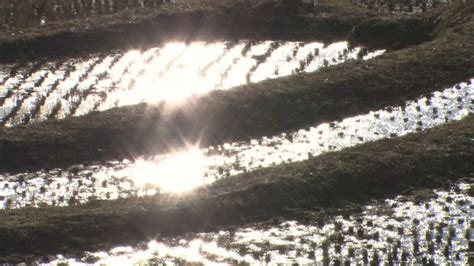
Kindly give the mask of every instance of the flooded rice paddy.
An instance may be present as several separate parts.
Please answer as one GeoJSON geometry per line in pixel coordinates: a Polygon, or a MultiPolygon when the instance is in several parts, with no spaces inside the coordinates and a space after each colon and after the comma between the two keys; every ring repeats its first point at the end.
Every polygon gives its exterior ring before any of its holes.
{"type": "Polygon", "coordinates": [[[238,229],[234,231],[223,231],[191,235],[181,238],[168,238],[154,240],[135,247],[127,246],[119,247],[103,252],[87,253],[85,257],[78,259],[68,259],[59,255],[52,264],[65,263],[76,265],[95,263],[102,265],[131,264],[167,264],[201,263],[206,265],[213,264],[296,264],[359,265],[397,265],[401,264],[472,265],[474,256],[474,179],[464,180],[450,189],[434,191],[434,196],[429,199],[413,201],[406,197],[401,196],[365,206],[362,211],[334,217],[328,221],[312,222],[301,224],[295,221],[287,221],[275,226],[261,226],[238,229]]]}
{"type": "Polygon", "coordinates": [[[18,174],[9,174],[5,173],[0,175],[0,208],[19,208],[27,206],[40,207],[46,205],[65,206],[71,204],[83,203],[96,199],[111,199],[150,195],[163,192],[185,192],[213,182],[221,178],[273,165],[304,160],[322,153],[333,151],[363,143],[391,137],[396,137],[434,127],[450,121],[458,120],[474,112],[474,79],[418,99],[407,102],[404,106],[392,107],[345,119],[275,136],[270,136],[245,142],[228,143],[214,147],[201,148],[193,147],[149,158],[137,158],[133,161],[113,161],[99,165],[76,165],[69,168],[18,174]]]}
{"type": "Polygon", "coordinates": [[[8,127],[42,121],[48,119],[58,119],[86,114],[93,111],[101,111],[117,107],[139,103],[177,102],[187,97],[208,93],[213,90],[225,90],[241,85],[302,72],[312,72],[326,66],[337,64],[353,59],[369,59],[382,54],[384,50],[369,52],[360,47],[350,48],[347,42],[340,42],[327,45],[316,42],[307,43],[293,42],[263,41],[265,42],[218,42],[214,43],[194,42],[187,44],[179,42],[168,43],[161,47],[142,51],[134,50],[122,53],[93,55],[88,58],[74,59],[52,62],[34,62],[25,64],[0,66],[0,125],[8,127]]]}

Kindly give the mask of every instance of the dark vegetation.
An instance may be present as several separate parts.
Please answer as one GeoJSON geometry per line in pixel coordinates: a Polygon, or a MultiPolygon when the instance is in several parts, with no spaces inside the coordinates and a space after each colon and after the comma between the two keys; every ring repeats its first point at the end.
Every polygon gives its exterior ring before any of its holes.
{"type": "MultiPolygon", "coordinates": [[[[350,62],[314,73],[302,74],[240,87],[232,91],[212,93],[178,106],[156,105],[130,106],[70,119],[0,130],[0,171],[23,171],[27,169],[60,167],[76,163],[125,158],[161,152],[189,141],[201,140],[203,146],[288,131],[401,103],[474,77],[474,3],[457,4],[447,9],[414,17],[377,15],[363,9],[325,3],[316,9],[298,9],[288,15],[280,4],[265,4],[251,7],[223,2],[194,10],[195,6],[174,5],[151,14],[136,17],[133,23],[122,23],[131,13],[121,13],[108,18],[111,22],[105,25],[98,22],[103,18],[92,21],[88,29],[73,27],[73,22],[39,32],[27,31],[19,36],[2,38],[0,50],[2,61],[23,60],[51,55],[58,56],[93,51],[150,45],[168,38],[192,39],[259,38],[344,40],[348,36],[352,43],[391,49],[388,54],[367,62],[350,62]],[[160,35],[149,34],[163,28],[168,28],[160,35]]],[[[212,185],[182,196],[160,195],[148,198],[93,202],[78,206],[0,211],[0,257],[6,261],[22,261],[60,252],[67,254],[147,239],[158,234],[164,235],[218,229],[223,226],[234,226],[263,221],[277,217],[305,218],[305,213],[321,208],[321,217],[348,202],[365,202],[369,199],[384,197],[411,189],[442,186],[461,176],[472,176],[474,167],[474,119],[472,115],[461,121],[397,139],[379,141],[324,155],[302,162],[282,165],[224,179],[212,185]]]]}
{"type": "MultiPolygon", "coordinates": [[[[352,3],[358,5],[363,6],[371,10],[375,10],[378,12],[408,12],[406,13],[423,12],[429,10],[429,9],[447,5],[452,2],[447,0],[443,2],[438,0],[376,0],[351,0],[352,3]]],[[[464,0],[451,0],[454,2],[460,2],[464,0]]]]}
{"type": "MultiPolygon", "coordinates": [[[[270,39],[293,40],[318,40],[328,42],[346,40],[351,30],[371,34],[370,47],[400,48],[426,41],[431,38],[429,34],[433,28],[437,12],[429,13],[414,17],[397,15],[389,16],[382,16],[372,11],[347,5],[322,4],[316,7],[301,5],[289,9],[284,3],[266,3],[258,5],[245,4],[239,1],[191,0],[171,5],[165,4],[153,9],[133,9],[108,15],[94,16],[89,19],[75,19],[68,21],[58,21],[42,27],[28,28],[13,32],[5,31],[0,38],[0,62],[7,62],[32,59],[57,57],[117,49],[144,48],[174,39],[188,41],[195,40],[270,39]]],[[[367,38],[360,39],[356,33],[351,40],[355,43],[367,42],[367,38]]]]}
{"type": "Polygon", "coordinates": [[[162,4],[170,1],[162,0],[107,0],[103,1],[85,0],[64,0],[60,1],[48,0],[5,0],[0,3],[0,18],[1,24],[0,29],[5,30],[23,29],[43,25],[47,22],[58,22],[71,19],[90,19],[101,15],[117,13],[132,9],[143,8],[155,8],[162,4]]]}

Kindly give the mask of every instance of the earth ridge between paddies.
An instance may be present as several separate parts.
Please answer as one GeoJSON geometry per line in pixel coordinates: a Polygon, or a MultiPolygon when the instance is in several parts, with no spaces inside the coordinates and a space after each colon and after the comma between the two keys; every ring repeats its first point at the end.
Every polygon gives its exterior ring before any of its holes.
{"type": "Polygon", "coordinates": [[[341,5],[333,1],[325,1],[317,6],[303,5],[291,10],[284,4],[276,2],[269,2],[262,4],[243,3],[239,1],[230,1],[195,0],[162,5],[151,9],[132,9],[108,15],[98,15],[81,18],[57,21],[38,27],[32,27],[0,32],[0,62],[27,61],[35,59],[75,56],[92,52],[151,47],[157,44],[174,40],[186,41],[197,40],[235,40],[239,39],[260,40],[270,39],[281,40],[316,40],[328,43],[346,40],[349,36],[353,45],[364,44],[372,48],[388,47],[396,49],[418,44],[431,39],[431,32],[435,26],[440,10],[417,15],[389,14],[382,14],[349,4],[341,5]]]}

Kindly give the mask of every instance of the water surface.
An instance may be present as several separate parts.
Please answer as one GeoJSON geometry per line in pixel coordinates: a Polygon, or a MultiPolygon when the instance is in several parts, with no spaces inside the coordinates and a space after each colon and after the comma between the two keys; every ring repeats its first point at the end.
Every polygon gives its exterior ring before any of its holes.
{"type": "Polygon", "coordinates": [[[137,158],[133,161],[110,161],[104,164],[90,165],[76,165],[69,168],[18,174],[0,173],[0,208],[18,208],[29,206],[55,205],[60,206],[85,202],[95,199],[112,199],[149,195],[160,193],[182,193],[214,182],[219,179],[269,166],[305,160],[323,153],[342,149],[371,141],[402,136],[411,133],[435,127],[451,121],[459,120],[474,112],[474,79],[432,94],[407,103],[403,106],[396,106],[345,119],[279,135],[263,137],[246,142],[227,143],[213,147],[200,148],[192,145],[184,149],[147,158],[137,158]]]}
{"type": "Polygon", "coordinates": [[[227,264],[247,263],[252,264],[304,264],[323,263],[340,264],[344,263],[357,264],[425,264],[430,263],[438,265],[443,264],[466,265],[474,262],[468,252],[473,252],[474,242],[474,199],[472,192],[474,183],[472,179],[467,179],[449,189],[436,190],[433,198],[414,202],[410,197],[401,196],[364,206],[361,213],[353,213],[334,217],[329,221],[321,222],[311,221],[306,224],[302,224],[295,221],[287,221],[275,226],[264,226],[241,228],[235,230],[196,234],[185,237],[157,239],[144,243],[139,247],[124,246],[101,252],[89,253],[83,258],[69,259],[59,255],[53,263],[66,262],[79,265],[86,262],[91,263],[113,265],[118,263],[134,264],[153,263],[180,264],[184,263],[227,264]]]}
{"type": "Polygon", "coordinates": [[[208,93],[214,90],[227,90],[241,85],[303,72],[311,72],[327,66],[342,63],[348,60],[361,59],[367,60],[383,54],[383,50],[368,53],[360,47],[350,48],[347,42],[340,42],[327,45],[316,42],[288,42],[274,41],[252,42],[192,42],[188,44],[180,42],[168,43],[162,46],[142,51],[135,50],[110,54],[91,55],[87,58],[50,62],[35,62],[24,65],[4,66],[0,68],[0,124],[8,127],[51,119],[82,115],[95,111],[102,111],[117,107],[142,103],[158,103],[164,101],[176,104],[187,98],[208,93]]]}

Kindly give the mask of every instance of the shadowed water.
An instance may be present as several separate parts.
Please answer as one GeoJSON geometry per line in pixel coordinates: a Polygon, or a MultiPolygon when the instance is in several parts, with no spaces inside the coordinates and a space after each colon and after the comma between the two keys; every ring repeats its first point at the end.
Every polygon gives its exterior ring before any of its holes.
{"type": "Polygon", "coordinates": [[[0,175],[0,208],[18,208],[26,206],[56,205],[63,206],[70,204],[82,203],[95,199],[113,199],[136,196],[141,196],[167,192],[185,192],[213,182],[221,178],[261,168],[290,162],[301,161],[326,152],[334,151],[371,141],[400,136],[417,131],[435,127],[448,122],[458,120],[474,112],[474,79],[466,83],[460,83],[455,86],[409,102],[402,106],[388,108],[330,123],[325,123],[306,129],[274,136],[263,137],[246,142],[227,143],[216,147],[209,147],[202,149],[195,147],[156,156],[152,158],[137,158],[133,161],[111,161],[105,164],[88,166],[78,165],[65,169],[11,175],[5,174],[0,175]]]}
{"type": "Polygon", "coordinates": [[[0,29],[5,30],[16,30],[28,27],[39,27],[51,22],[90,17],[96,15],[101,15],[112,14],[132,9],[156,8],[163,4],[168,3],[182,2],[182,0],[59,0],[2,0],[0,3],[0,29]]]}
{"type": "Polygon", "coordinates": [[[304,225],[294,221],[287,221],[273,227],[263,226],[238,229],[234,231],[195,234],[182,239],[177,238],[153,240],[138,247],[117,247],[105,252],[88,253],[83,259],[69,259],[59,256],[53,263],[67,263],[73,264],[91,263],[111,265],[119,264],[147,264],[151,263],[180,264],[187,263],[220,264],[235,264],[239,263],[258,264],[297,264],[330,263],[335,266],[344,263],[378,265],[384,263],[393,264],[443,264],[468,265],[473,263],[472,256],[474,252],[474,205],[473,188],[474,180],[467,179],[448,190],[436,190],[433,198],[420,201],[413,201],[406,197],[401,196],[365,206],[361,213],[354,213],[336,216],[325,222],[310,222],[304,225]]]}
{"type": "Polygon", "coordinates": [[[72,116],[83,115],[93,111],[101,111],[117,107],[145,102],[150,103],[158,103],[162,101],[178,103],[185,98],[205,94],[214,90],[226,90],[237,86],[272,78],[280,77],[302,72],[312,72],[326,66],[337,64],[353,59],[370,59],[383,53],[382,50],[369,53],[360,48],[350,48],[346,42],[340,42],[327,45],[316,43],[264,41],[265,42],[218,42],[214,43],[194,42],[187,44],[179,42],[168,43],[162,47],[141,51],[134,50],[123,53],[107,55],[95,55],[85,59],[73,59],[55,62],[37,62],[21,66],[15,65],[0,67],[0,124],[8,127],[56,118],[60,119],[72,116]]]}

